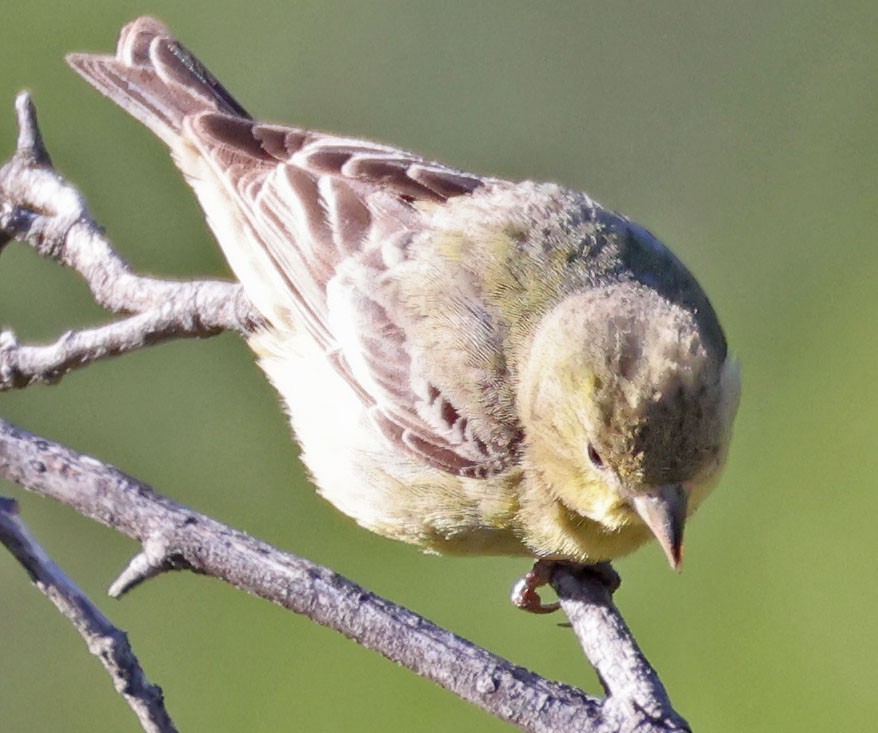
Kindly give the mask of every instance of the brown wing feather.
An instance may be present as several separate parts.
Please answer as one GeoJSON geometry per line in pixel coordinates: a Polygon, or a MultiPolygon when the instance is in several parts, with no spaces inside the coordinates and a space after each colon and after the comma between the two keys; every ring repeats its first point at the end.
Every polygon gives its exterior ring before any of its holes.
{"type": "Polygon", "coordinates": [[[429,384],[415,369],[405,331],[390,309],[378,302],[372,287],[409,257],[413,231],[417,231],[420,215],[412,202],[440,202],[476,191],[486,180],[380,144],[252,121],[245,111],[198,60],[172,37],[162,23],[144,17],[123,28],[115,57],[71,54],[69,63],[90,82],[161,136],[172,148],[181,136],[201,152],[217,179],[237,205],[251,234],[284,282],[288,308],[326,351],[330,360],[364,402],[380,432],[402,450],[437,468],[463,475],[483,476],[500,470],[512,460],[517,440],[490,446],[470,428],[468,420],[443,394],[442,386],[429,384]],[[338,338],[342,328],[348,337],[338,338]]]}

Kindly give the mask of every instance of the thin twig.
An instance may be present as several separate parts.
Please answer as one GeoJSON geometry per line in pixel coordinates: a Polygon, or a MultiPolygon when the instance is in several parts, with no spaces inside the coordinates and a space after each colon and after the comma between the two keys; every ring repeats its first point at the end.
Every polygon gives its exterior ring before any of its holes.
{"type": "Polygon", "coordinates": [[[101,227],[93,220],[81,195],[53,169],[40,133],[35,110],[28,93],[21,93],[15,101],[20,132],[14,158],[0,169],[0,246],[13,238],[27,243],[39,254],[73,269],[86,281],[97,303],[111,312],[140,314],[135,318],[65,336],[54,345],[41,347],[19,347],[11,333],[4,333],[0,346],[5,351],[0,381],[0,390],[24,386],[36,382],[54,382],[71,370],[104,358],[170,339],[212,336],[229,329],[246,335],[258,328],[261,320],[239,284],[212,280],[181,282],[146,277],[136,274],[114,248],[101,227]]]}
{"type": "Polygon", "coordinates": [[[16,502],[0,496],[0,540],[24,568],[36,586],[71,623],[85,641],[89,651],[99,659],[110,676],[116,689],[134,711],[146,733],[176,733],[177,729],[165,709],[162,690],[149,682],[130,646],[127,635],[112,624],[84,593],[66,576],[35,539],[19,515],[16,502]]]}
{"type": "Polygon", "coordinates": [[[608,695],[604,709],[605,716],[618,719],[619,730],[624,730],[626,723],[639,718],[648,720],[661,730],[688,730],[688,724],[673,708],[662,682],[639,648],[630,630],[612,600],[611,590],[605,582],[583,582],[582,571],[577,572],[562,564],[556,568],[552,578],[552,585],[588,659],[592,662],[608,695]]]}
{"type": "MultiPolygon", "coordinates": [[[[35,383],[53,384],[69,372],[108,357],[115,356],[172,339],[185,338],[202,338],[222,333],[224,329],[214,324],[209,325],[192,320],[192,312],[205,312],[204,306],[194,306],[184,298],[175,298],[162,305],[94,329],[65,332],[54,344],[35,346],[20,344],[11,330],[0,331],[0,391],[17,388],[23,388],[35,383]]],[[[213,283],[216,296],[224,290],[234,299],[241,291],[238,284],[213,283]]]]}

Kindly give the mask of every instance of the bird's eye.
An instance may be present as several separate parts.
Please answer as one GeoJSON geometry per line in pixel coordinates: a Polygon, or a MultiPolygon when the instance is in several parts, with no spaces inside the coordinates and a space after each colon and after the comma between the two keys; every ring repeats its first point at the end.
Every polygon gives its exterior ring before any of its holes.
{"type": "Polygon", "coordinates": [[[588,457],[591,462],[595,468],[602,469],[605,467],[604,461],[593,445],[594,444],[589,443],[587,450],[588,457]]]}

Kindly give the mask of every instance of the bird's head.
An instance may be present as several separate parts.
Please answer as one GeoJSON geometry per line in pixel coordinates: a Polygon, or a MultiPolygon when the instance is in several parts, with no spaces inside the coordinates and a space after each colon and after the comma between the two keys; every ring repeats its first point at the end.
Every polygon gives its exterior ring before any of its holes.
{"type": "Polygon", "coordinates": [[[570,295],[547,314],[537,328],[522,375],[519,399],[531,465],[541,472],[541,481],[568,510],[597,523],[610,534],[631,526],[646,526],[660,543],[673,567],[680,567],[684,522],[713,485],[726,454],[739,393],[738,366],[727,358],[721,334],[705,334],[705,319],[697,320],[691,311],[638,282],[621,282],[570,295]]]}

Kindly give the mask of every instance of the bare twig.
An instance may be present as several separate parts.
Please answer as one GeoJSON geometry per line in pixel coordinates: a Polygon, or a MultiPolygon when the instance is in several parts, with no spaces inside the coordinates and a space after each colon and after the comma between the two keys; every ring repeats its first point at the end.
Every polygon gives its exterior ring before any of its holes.
{"type": "MultiPolygon", "coordinates": [[[[162,572],[183,568],[210,575],[337,630],[496,715],[529,731],[640,731],[647,733],[689,730],[685,722],[673,712],[660,681],[645,660],[611,600],[606,581],[593,572],[578,576],[562,566],[551,577],[563,607],[609,695],[601,701],[579,690],[544,679],[438,627],[423,618],[369,592],[328,569],[289,554],[165,498],[146,485],[105,464],[0,421],[0,475],[75,508],[80,513],[135,538],[143,548],[109,589],[115,596],[162,572]]],[[[56,379],[72,368],[168,338],[211,335],[224,329],[248,333],[259,325],[253,309],[236,284],[207,282],[181,283],[155,280],[133,274],[89,215],[81,196],[52,169],[29,98],[21,94],[16,102],[21,130],[16,156],[0,170],[0,241],[20,237],[42,254],[74,268],[86,279],[97,301],[111,311],[136,314],[109,326],[66,335],[50,347],[20,347],[9,333],[0,342],[0,389],[56,379]]]]}
{"type": "Polygon", "coordinates": [[[165,708],[162,690],[149,682],[131,648],[126,634],[114,626],[80,589],[66,576],[41,547],[19,516],[16,502],[0,496],[0,540],[24,568],[37,587],[73,625],[85,641],[90,652],[99,658],[112,679],[115,687],[136,714],[144,731],[148,733],[173,733],[177,730],[165,708]]]}
{"type": "Polygon", "coordinates": [[[603,713],[610,719],[616,718],[620,730],[627,730],[626,725],[639,718],[648,720],[660,730],[689,730],[686,721],[674,711],[663,684],[638,647],[631,632],[612,600],[613,583],[609,585],[598,572],[598,582],[583,582],[582,572],[577,572],[562,564],[557,567],[552,578],[552,584],[559,596],[562,608],[570,621],[586,655],[595,667],[608,695],[603,713]]]}
{"type": "Polygon", "coordinates": [[[215,281],[176,282],[141,276],[133,272],[92,218],[81,195],[53,169],[39,130],[35,109],[28,94],[23,92],[15,100],[20,131],[14,157],[0,169],[0,244],[15,238],[28,243],[38,254],[72,268],[85,279],[97,303],[113,312],[139,315],[101,328],[65,335],[54,345],[42,347],[20,347],[11,333],[4,333],[0,345],[4,355],[0,377],[0,390],[23,386],[36,382],[54,382],[69,371],[100,359],[173,338],[208,337],[230,329],[245,334],[257,328],[261,320],[238,283],[215,281]]]}

